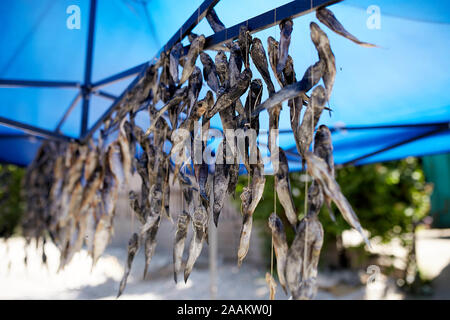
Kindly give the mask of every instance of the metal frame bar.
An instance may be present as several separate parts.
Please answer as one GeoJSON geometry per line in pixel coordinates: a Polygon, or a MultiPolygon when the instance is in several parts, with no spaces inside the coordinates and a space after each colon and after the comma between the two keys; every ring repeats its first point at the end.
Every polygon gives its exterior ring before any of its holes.
{"type": "Polygon", "coordinates": [[[125,79],[138,74],[148,65],[148,61],[144,63],[126,70],[119,73],[103,79],[96,82],[92,84],[93,90],[98,89],[102,87],[125,79]]]}
{"type": "Polygon", "coordinates": [[[59,122],[55,129],[55,132],[60,132],[60,130],[62,126],[70,114],[77,104],[80,99],[81,99],[82,95],[81,91],[80,90],[72,101],[68,108],[59,122]]]}
{"type": "Polygon", "coordinates": [[[60,88],[80,88],[81,86],[80,82],[66,81],[49,81],[41,80],[43,81],[33,80],[8,79],[0,79],[0,87],[12,88],[31,87],[37,87],[60,88]]]}
{"type": "Polygon", "coordinates": [[[117,98],[118,97],[114,95],[104,91],[100,90],[93,90],[90,92],[94,95],[111,100],[115,101],[117,98]]]}
{"type": "Polygon", "coordinates": [[[20,139],[33,137],[34,138],[43,138],[39,136],[33,136],[26,134],[0,134],[0,140],[5,139],[20,139]]]}
{"type": "Polygon", "coordinates": [[[444,131],[450,130],[448,123],[445,125],[440,126],[436,129],[414,136],[393,144],[385,147],[376,151],[371,152],[339,165],[340,167],[357,164],[357,162],[368,158],[370,157],[384,152],[400,146],[428,137],[444,131]]]}
{"type": "MultiPolygon", "coordinates": [[[[313,0],[309,1],[301,0],[296,0],[271,10],[252,18],[216,33],[206,38],[204,48],[207,49],[215,47],[235,39],[239,36],[239,31],[241,26],[247,26],[250,33],[258,32],[279,24],[283,20],[290,18],[296,18],[314,11],[319,7],[328,6],[342,1],[344,0],[313,0]]],[[[183,48],[185,54],[189,51],[189,45],[183,48]]]]}
{"type": "MultiPolygon", "coordinates": [[[[411,124],[404,124],[384,125],[364,126],[366,125],[357,126],[359,125],[353,126],[333,127],[329,127],[330,131],[333,133],[341,131],[354,131],[363,130],[386,129],[408,128],[427,127],[432,127],[445,126],[449,125],[449,121],[442,122],[421,123],[411,124]]],[[[287,134],[292,133],[292,129],[281,129],[278,134],[287,134]]],[[[264,130],[260,130],[260,132],[265,132],[264,130]]]]}
{"type": "Polygon", "coordinates": [[[77,139],[48,130],[40,128],[30,125],[13,120],[5,118],[0,116],[0,124],[11,128],[20,130],[32,135],[39,136],[48,139],[64,141],[76,141],[77,139]]]}
{"type": "Polygon", "coordinates": [[[95,23],[96,12],[97,4],[97,0],[90,0],[89,28],[88,32],[87,47],[85,68],[85,72],[84,85],[82,89],[83,99],[82,112],[81,127],[81,131],[80,136],[82,136],[87,132],[88,126],[88,119],[90,102],[91,90],[92,67],[93,59],[95,23]]]}

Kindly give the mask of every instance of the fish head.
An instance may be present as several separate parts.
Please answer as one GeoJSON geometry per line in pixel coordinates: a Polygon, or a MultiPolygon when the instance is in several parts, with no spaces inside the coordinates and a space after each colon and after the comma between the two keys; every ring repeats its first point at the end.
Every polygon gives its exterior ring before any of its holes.
{"type": "Polygon", "coordinates": [[[325,125],[320,125],[316,132],[315,137],[315,145],[319,144],[320,143],[331,143],[331,132],[327,126],[325,125]]]}
{"type": "Polygon", "coordinates": [[[284,19],[286,20],[282,20],[279,25],[281,32],[287,37],[289,37],[292,32],[293,28],[293,21],[290,19],[284,19]]]}
{"type": "Polygon", "coordinates": [[[200,59],[202,63],[204,66],[208,66],[212,67],[213,63],[212,59],[207,53],[203,52],[201,52],[200,55],[200,59]]]}
{"type": "Polygon", "coordinates": [[[329,46],[329,41],[327,36],[325,32],[321,29],[317,23],[313,22],[310,23],[311,39],[314,44],[316,48],[323,48],[327,46],[329,46]]]}
{"type": "Polygon", "coordinates": [[[280,219],[277,215],[276,213],[272,213],[269,217],[268,222],[269,228],[272,230],[281,230],[283,229],[283,225],[280,219]]]}

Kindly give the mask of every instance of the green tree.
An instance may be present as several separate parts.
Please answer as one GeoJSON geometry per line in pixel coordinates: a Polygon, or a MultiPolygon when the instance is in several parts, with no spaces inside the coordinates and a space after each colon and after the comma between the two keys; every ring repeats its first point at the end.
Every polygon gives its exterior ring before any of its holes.
{"type": "MultiPolygon", "coordinates": [[[[413,223],[421,220],[428,214],[430,206],[430,195],[433,187],[426,183],[419,158],[410,157],[402,160],[359,166],[349,166],[336,170],[336,179],[340,186],[343,193],[349,201],[357,215],[364,229],[369,230],[371,239],[377,238],[386,243],[395,238],[400,239],[405,247],[410,245],[413,223]]],[[[273,176],[267,176],[265,189],[263,197],[254,214],[255,223],[260,223],[265,226],[263,235],[266,240],[266,253],[270,256],[271,235],[267,225],[267,219],[274,210],[274,184],[273,176]]],[[[336,222],[332,221],[324,204],[319,216],[325,231],[324,249],[332,242],[338,241],[343,231],[351,228],[343,218],[337,209],[333,204],[333,211],[336,217],[336,222]]],[[[304,214],[305,175],[301,172],[292,172],[290,176],[291,188],[296,208],[300,218],[304,214]]],[[[289,226],[282,207],[277,200],[276,209],[285,226],[289,226]]],[[[237,194],[238,196],[248,182],[247,177],[240,177],[237,194]]],[[[294,234],[290,227],[286,227],[288,242],[292,241],[294,234]]],[[[235,204],[240,205],[240,201],[237,195],[235,204]]]]}
{"type": "Polygon", "coordinates": [[[12,165],[0,165],[0,237],[8,237],[12,235],[19,223],[24,211],[24,203],[21,192],[22,186],[22,179],[25,173],[25,169],[12,165]]]}

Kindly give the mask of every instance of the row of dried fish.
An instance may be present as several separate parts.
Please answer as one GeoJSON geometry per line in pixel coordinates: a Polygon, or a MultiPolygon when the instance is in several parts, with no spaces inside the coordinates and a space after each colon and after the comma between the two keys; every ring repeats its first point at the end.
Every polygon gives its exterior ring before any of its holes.
{"type": "MultiPolygon", "coordinates": [[[[309,151],[320,116],[331,94],[336,72],[335,59],[327,36],[316,23],[310,23],[311,39],[318,53],[318,61],[306,70],[301,80],[297,81],[292,58],[289,54],[293,24],[292,19],[280,22],[280,41],[268,37],[268,56],[261,40],[251,36],[247,27],[242,26],[237,40],[226,43],[213,59],[204,51],[205,37],[191,33],[189,37],[190,45],[187,55],[183,56],[181,42],[162,55],[146,71],[145,75],[133,89],[124,95],[117,109],[105,123],[96,142],[92,139],[87,145],[45,142],[28,170],[25,181],[27,189],[27,213],[23,226],[26,237],[44,237],[47,233],[61,251],[60,269],[69,263],[76,252],[86,245],[94,264],[105,249],[111,237],[119,188],[127,185],[136,173],[141,179],[140,193],[129,191],[129,203],[140,224],[139,232],[132,234],[128,244],[128,255],[118,297],[124,291],[134,258],[142,245],[145,255],[144,278],[155,250],[157,233],[163,216],[176,223],[173,259],[175,283],[184,264],[184,281],[188,278],[208,236],[208,227],[211,217],[217,228],[226,195],[234,195],[240,170],[239,158],[241,154],[250,180],[240,196],[243,221],[238,252],[238,265],[242,263],[249,249],[254,213],[262,197],[265,185],[264,165],[259,147],[247,140],[241,150],[229,147],[236,144],[235,137],[225,136],[217,151],[217,158],[223,160],[215,164],[213,174],[206,163],[197,164],[192,155],[186,156],[183,144],[194,144],[195,124],[201,120],[203,131],[209,129],[211,117],[219,114],[224,130],[259,131],[259,114],[263,109],[269,112],[269,129],[278,129],[282,103],[288,99],[291,124],[298,151],[314,180],[308,191],[308,212],[300,222],[290,189],[288,161],[283,150],[269,140],[272,162],[279,164],[274,170],[276,191],[290,225],[297,232],[294,241],[288,248],[281,221],[275,214],[271,216],[269,223],[272,230],[278,264],[278,278],[285,291],[289,290],[294,298],[312,298],[316,289],[317,264],[323,240],[323,229],[317,216],[324,201],[331,212],[331,202],[335,203],[349,224],[362,233],[362,229],[354,212],[335,181],[330,131],[322,125],[315,135],[314,154],[309,151]],[[171,188],[170,177],[180,185],[184,209],[173,218],[169,208],[171,188]],[[137,112],[147,112],[151,124],[146,131],[134,123],[137,112]],[[186,262],[182,261],[188,231],[191,226],[193,233],[186,262]],[[251,60],[263,79],[254,79],[249,65],[251,60]],[[281,89],[277,93],[269,71],[269,65],[281,89]],[[204,98],[198,98],[204,82],[209,88],[204,98]],[[264,83],[270,97],[261,103],[264,83]],[[177,129],[186,129],[190,134],[182,136],[177,135],[177,129]],[[183,160],[174,164],[170,160],[175,154],[183,160]],[[199,57],[204,70],[195,65],[199,57]],[[302,107],[307,107],[300,123],[302,107]],[[248,91],[244,104],[240,98],[248,91]],[[118,131],[116,139],[112,139],[116,127],[118,131]],[[317,85],[322,78],[325,87],[317,85]],[[249,161],[253,155],[257,161],[249,161]]],[[[317,18],[332,30],[362,45],[369,46],[348,33],[327,8],[317,10],[317,18]]],[[[214,32],[224,30],[224,26],[213,9],[205,16],[214,32]]],[[[207,147],[203,140],[202,151],[207,147]]]]}

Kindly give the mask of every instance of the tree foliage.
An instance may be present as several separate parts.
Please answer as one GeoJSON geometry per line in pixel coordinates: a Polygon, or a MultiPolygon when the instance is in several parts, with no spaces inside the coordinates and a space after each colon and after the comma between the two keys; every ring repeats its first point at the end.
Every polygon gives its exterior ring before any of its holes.
{"type": "Polygon", "coordinates": [[[22,179],[25,173],[25,169],[12,165],[0,165],[0,237],[8,237],[13,234],[20,221],[20,219],[24,210],[24,203],[21,192],[22,186],[22,179]]]}
{"type": "MultiPolygon", "coordinates": [[[[405,246],[409,244],[410,234],[412,230],[412,223],[420,220],[427,215],[430,207],[430,195],[433,187],[426,183],[420,160],[416,158],[410,157],[402,160],[359,166],[349,166],[336,170],[336,179],[339,184],[344,195],[349,201],[357,215],[364,229],[370,232],[370,239],[378,238],[385,243],[395,238],[399,238],[405,246]]],[[[254,220],[266,225],[264,236],[268,239],[270,251],[270,232],[267,226],[267,219],[274,210],[274,193],[273,176],[267,176],[266,184],[263,197],[254,214],[254,220]]],[[[325,247],[328,241],[336,241],[336,237],[346,230],[351,228],[343,218],[334,204],[332,206],[336,219],[336,223],[331,220],[325,204],[319,215],[325,231],[325,247]]],[[[296,208],[300,218],[304,212],[305,179],[306,175],[300,172],[290,173],[291,188],[296,208]]],[[[284,215],[283,208],[277,200],[276,211],[283,222],[287,231],[288,242],[292,241],[294,235],[284,215]]],[[[236,199],[244,186],[248,183],[247,177],[243,177],[239,180],[238,193],[236,199]]]]}

